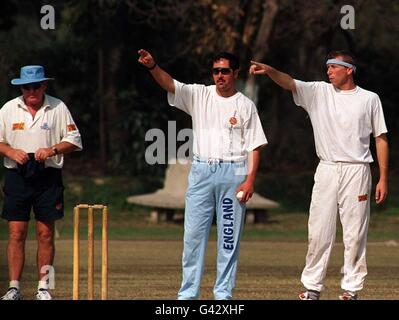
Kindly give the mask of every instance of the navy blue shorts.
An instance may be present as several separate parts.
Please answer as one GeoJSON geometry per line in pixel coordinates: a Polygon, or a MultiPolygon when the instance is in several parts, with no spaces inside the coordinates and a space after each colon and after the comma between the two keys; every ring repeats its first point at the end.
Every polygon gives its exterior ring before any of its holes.
{"type": "Polygon", "coordinates": [[[7,169],[5,175],[5,180],[3,189],[4,193],[4,202],[2,214],[2,218],[11,221],[29,221],[32,207],[36,219],[45,222],[54,221],[60,219],[64,216],[64,207],[63,194],[64,188],[62,180],[62,174],[61,169],[51,168],[45,168],[35,179],[26,178],[16,169],[7,169]]]}

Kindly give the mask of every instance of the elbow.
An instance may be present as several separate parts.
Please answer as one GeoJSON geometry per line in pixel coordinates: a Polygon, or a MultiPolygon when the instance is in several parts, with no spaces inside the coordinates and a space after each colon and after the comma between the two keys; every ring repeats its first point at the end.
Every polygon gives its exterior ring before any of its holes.
{"type": "Polygon", "coordinates": [[[169,84],[165,89],[170,93],[175,94],[175,86],[173,80],[172,83],[169,84]]]}

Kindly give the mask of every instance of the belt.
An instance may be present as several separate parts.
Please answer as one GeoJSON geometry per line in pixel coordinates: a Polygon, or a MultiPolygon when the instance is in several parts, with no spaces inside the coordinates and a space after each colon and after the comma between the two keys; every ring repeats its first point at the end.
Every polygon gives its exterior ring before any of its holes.
{"type": "Polygon", "coordinates": [[[361,165],[369,165],[369,163],[367,162],[350,162],[336,161],[332,161],[320,160],[321,165],[322,164],[329,165],[361,165]]]}
{"type": "Polygon", "coordinates": [[[217,158],[204,158],[194,155],[193,157],[193,161],[202,163],[206,163],[209,165],[211,165],[223,163],[240,163],[245,162],[246,159],[236,160],[228,160],[217,158]]]}

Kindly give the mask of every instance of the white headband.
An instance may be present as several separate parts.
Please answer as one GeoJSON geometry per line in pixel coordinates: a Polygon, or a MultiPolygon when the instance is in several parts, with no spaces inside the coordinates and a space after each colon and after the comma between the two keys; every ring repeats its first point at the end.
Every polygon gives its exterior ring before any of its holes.
{"type": "Polygon", "coordinates": [[[353,72],[356,72],[356,66],[352,64],[345,62],[341,60],[335,59],[329,59],[328,61],[327,59],[326,65],[333,64],[341,65],[346,67],[354,69],[353,70],[353,72]]]}

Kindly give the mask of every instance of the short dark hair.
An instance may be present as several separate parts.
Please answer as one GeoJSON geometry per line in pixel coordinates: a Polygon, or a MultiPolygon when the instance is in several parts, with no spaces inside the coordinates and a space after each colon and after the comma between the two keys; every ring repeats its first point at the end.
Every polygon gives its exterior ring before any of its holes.
{"type": "Polygon", "coordinates": [[[225,59],[229,61],[229,66],[234,70],[236,70],[240,68],[240,65],[238,57],[233,54],[229,52],[221,52],[217,54],[216,54],[213,60],[213,64],[221,59],[225,59]]]}
{"type": "Polygon", "coordinates": [[[354,54],[349,51],[345,50],[334,50],[336,51],[331,51],[327,56],[327,60],[330,59],[337,58],[335,57],[341,56],[343,59],[343,61],[351,64],[355,66],[357,65],[356,58],[354,54]]]}

